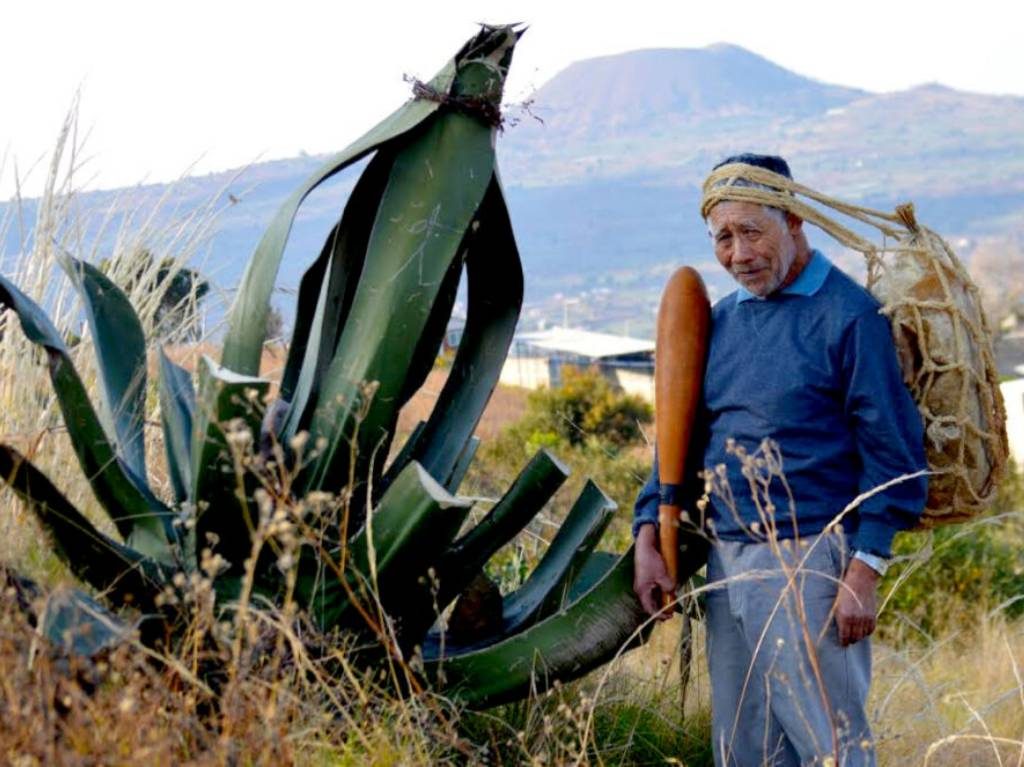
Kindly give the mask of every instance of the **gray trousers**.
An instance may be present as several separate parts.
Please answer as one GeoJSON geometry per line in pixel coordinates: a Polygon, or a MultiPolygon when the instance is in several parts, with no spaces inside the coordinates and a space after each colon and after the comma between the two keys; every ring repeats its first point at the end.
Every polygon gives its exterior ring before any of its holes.
{"type": "Polygon", "coordinates": [[[865,704],[871,677],[870,645],[867,639],[844,648],[840,646],[832,609],[848,555],[842,537],[836,533],[800,541],[782,541],[777,544],[718,541],[710,548],[707,582],[720,584],[707,594],[708,653],[712,699],[712,730],[715,761],[719,767],[814,765],[853,767],[876,764],[865,704]]]}

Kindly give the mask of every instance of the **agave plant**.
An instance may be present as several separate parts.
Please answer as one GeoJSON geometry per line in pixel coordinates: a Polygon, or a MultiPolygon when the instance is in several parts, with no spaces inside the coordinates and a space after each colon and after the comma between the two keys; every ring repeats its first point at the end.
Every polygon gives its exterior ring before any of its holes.
{"type": "Polygon", "coordinates": [[[149,485],[143,436],[148,348],[138,319],[126,295],[97,268],[68,256],[61,262],[81,297],[97,357],[100,407],[95,409],[60,334],[41,308],[2,277],[0,300],[16,314],[27,337],[47,353],[51,381],[74,449],[100,506],[111,516],[122,541],[103,535],[30,460],[8,445],[0,445],[0,474],[40,520],[61,559],[111,607],[137,606],[164,637],[177,618],[159,596],[217,556],[225,563],[213,584],[221,604],[237,600],[244,587],[278,602],[286,587],[320,629],[359,628],[368,617],[360,596],[370,592],[392,626],[396,652],[417,654],[425,677],[474,706],[489,705],[583,674],[644,637],[644,615],[631,591],[632,557],[595,550],[616,506],[596,485],[588,482],[536,569],[519,589],[505,597],[494,620],[473,632],[445,635],[436,619],[479,575],[489,558],[529,522],[568,476],[565,467],[545,450],[538,453],[482,521],[463,532],[472,504],[457,493],[479,441],[472,435],[499,377],[520,311],[524,279],[494,156],[503,83],[520,30],[506,26],[482,28],[428,84],[416,83],[414,97],[350,147],[326,161],[281,207],[253,253],[230,311],[220,364],[204,356],[195,377],[159,352],[160,409],[172,499],[161,498],[149,485]],[[300,282],[294,331],[276,400],[262,412],[270,382],[258,376],[272,289],[293,220],[305,197],[328,178],[367,155],[371,156],[325,245],[300,282]],[[426,379],[447,326],[463,269],[468,277],[468,312],[464,334],[435,409],[384,467],[399,410],[426,379]],[[273,508],[265,483],[275,471],[289,479],[275,490],[279,499],[334,498],[306,518],[319,537],[296,547],[291,587],[281,573],[279,549],[254,546],[254,535],[273,508]],[[239,460],[239,445],[263,444],[263,457],[239,460]]]}

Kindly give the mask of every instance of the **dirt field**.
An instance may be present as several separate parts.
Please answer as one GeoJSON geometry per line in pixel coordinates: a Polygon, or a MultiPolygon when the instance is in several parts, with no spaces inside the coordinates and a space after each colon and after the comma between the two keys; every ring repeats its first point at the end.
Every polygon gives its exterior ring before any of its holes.
{"type": "MultiPolygon", "coordinates": [[[[495,438],[505,425],[520,418],[525,411],[528,390],[517,387],[498,385],[490,399],[475,434],[483,440],[495,438]]],[[[418,422],[428,418],[446,381],[448,369],[436,369],[430,373],[426,382],[401,411],[396,431],[399,436],[410,433],[418,422]]],[[[219,360],[219,346],[212,344],[171,347],[165,350],[171,360],[190,371],[194,371],[198,361],[203,354],[209,355],[215,360],[219,360]]],[[[276,384],[280,379],[287,357],[287,348],[277,345],[266,347],[261,362],[261,375],[273,381],[272,393],[276,391],[276,384]]],[[[157,372],[155,354],[150,362],[150,375],[155,376],[157,372]]]]}

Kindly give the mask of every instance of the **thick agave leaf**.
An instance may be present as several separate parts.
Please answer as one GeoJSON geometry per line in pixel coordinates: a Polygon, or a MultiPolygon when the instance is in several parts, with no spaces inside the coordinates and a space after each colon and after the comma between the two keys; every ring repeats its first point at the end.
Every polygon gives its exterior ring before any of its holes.
{"type": "Polygon", "coordinates": [[[478,437],[472,436],[466,444],[445,484],[446,489],[452,493],[456,493],[464,478],[479,447],[481,441],[478,437]]]}
{"type": "Polygon", "coordinates": [[[435,295],[428,316],[416,345],[406,373],[402,388],[398,396],[398,401],[404,405],[425,382],[434,366],[445,335],[455,302],[462,273],[466,249],[466,236],[455,251],[456,255],[451,261],[435,295]]]}
{"type": "Polygon", "coordinates": [[[437,577],[440,585],[438,599],[440,606],[445,607],[461,592],[494,554],[528,524],[570,475],[568,468],[546,449],[542,449],[530,461],[500,500],[480,522],[446,550],[436,567],[437,577]]]}
{"type": "MultiPolygon", "coordinates": [[[[384,495],[365,525],[348,541],[346,574],[349,588],[359,595],[364,605],[373,605],[367,589],[374,588],[385,610],[393,614],[419,577],[425,574],[431,561],[457,534],[472,504],[451,495],[414,462],[409,464],[384,495]]],[[[330,569],[309,560],[300,577],[299,594],[309,603],[321,626],[326,629],[356,620],[344,588],[330,569]]],[[[341,553],[335,552],[336,562],[341,553]]]]}
{"type": "MultiPolygon", "coordinates": [[[[357,441],[357,460],[366,465],[379,441],[393,430],[411,361],[464,233],[481,200],[494,161],[489,128],[473,118],[457,113],[436,120],[398,155],[377,216],[359,286],[335,356],[326,375],[310,428],[311,436],[328,440],[325,451],[312,467],[308,483],[311,489],[337,490],[346,482],[351,439],[357,441]],[[379,386],[356,432],[357,415],[366,405],[359,391],[362,382],[378,381],[379,386]]],[[[365,471],[357,470],[356,476],[366,477],[365,471]]]]}
{"type": "Polygon", "coordinates": [[[134,633],[133,627],[122,620],[86,594],[78,590],[64,587],[56,589],[47,596],[39,620],[39,629],[54,645],[78,656],[93,657],[108,651],[131,640],[134,633]]]}
{"type": "MultiPolygon", "coordinates": [[[[258,374],[272,290],[294,218],[303,200],[321,183],[384,144],[414,129],[439,109],[439,102],[423,99],[415,99],[406,103],[369,132],[342,151],[330,158],[302,184],[280,208],[257,246],[244,274],[229,315],[222,360],[225,367],[247,375],[258,374]]],[[[429,83],[432,87],[443,94],[449,91],[455,75],[455,60],[448,63],[429,83]]]]}
{"type": "Polygon", "coordinates": [[[593,481],[589,480],[560,528],[544,556],[522,586],[506,598],[504,608],[504,633],[512,633],[560,608],[571,585],[585,561],[601,538],[617,507],[614,501],[607,497],[593,481]]]}
{"type": "Polygon", "coordinates": [[[524,631],[485,648],[465,649],[456,645],[446,646],[442,657],[439,647],[424,648],[427,673],[446,694],[457,698],[472,708],[481,708],[524,697],[533,690],[542,691],[556,680],[565,681],[579,677],[607,662],[620,653],[645,641],[650,629],[643,626],[648,619],[632,590],[633,571],[632,554],[630,549],[596,585],[569,606],[524,631]]]}
{"type": "Polygon", "coordinates": [[[386,490],[400,473],[413,459],[413,453],[419,443],[426,425],[426,421],[418,421],[416,425],[387,469],[381,479],[382,490],[386,490]]]}
{"type": "Polygon", "coordinates": [[[386,147],[378,151],[360,177],[347,202],[341,219],[329,235],[319,257],[309,268],[300,282],[295,327],[281,384],[280,397],[291,404],[282,436],[286,442],[299,431],[307,429],[312,413],[311,403],[316,403],[320,384],[332,359],[341,329],[346,321],[363,265],[367,245],[379,202],[392,165],[393,151],[386,147]]]}
{"type": "Polygon", "coordinates": [[[600,581],[614,566],[618,562],[620,555],[611,552],[594,550],[584,561],[570,587],[565,603],[570,604],[578,599],[600,581]]]}
{"type": "MultiPolygon", "coordinates": [[[[542,692],[557,680],[563,682],[578,678],[608,662],[618,655],[646,641],[654,622],[644,612],[633,591],[633,552],[632,548],[609,566],[609,554],[595,551],[588,558],[570,592],[570,600],[562,609],[525,630],[486,647],[448,642],[424,647],[425,672],[449,694],[473,708],[482,708],[522,698],[535,691],[542,692]]],[[[686,583],[706,562],[707,542],[702,536],[682,531],[679,580],[686,583]]]]}
{"type": "MultiPolygon", "coordinates": [[[[424,633],[437,619],[437,614],[442,611],[464,590],[492,556],[521,530],[534,517],[568,477],[570,471],[550,453],[542,449],[531,460],[499,501],[478,524],[448,547],[434,565],[434,577],[431,582],[416,584],[405,603],[400,606],[404,630],[402,639],[410,645],[419,644],[424,633]]],[[[439,635],[435,634],[427,638],[427,643],[439,641],[439,635]]]]}
{"type": "MultiPolygon", "coordinates": [[[[502,606],[502,627],[493,634],[461,638],[465,645],[482,647],[522,631],[527,627],[544,619],[567,603],[574,582],[578,580],[617,507],[592,480],[588,480],[579,498],[573,505],[544,556],[522,586],[507,597],[502,606]]],[[[459,544],[452,548],[454,556],[445,556],[437,568],[441,586],[440,597],[446,600],[454,596],[449,590],[457,586],[463,588],[479,569],[469,570],[468,564],[477,558],[458,556],[459,544]]],[[[443,642],[441,634],[436,630],[428,634],[423,644],[425,654],[436,653],[443,642]]],[[[477,547],[490,537],[485,518],[466,538],[472,536],[477,547]]]]}
{"type": "Polygon", "coordinates": [[[52,539],[54,550],[78,578],[102,592],[115,604],[135,604],[147,609],[152,607],[154,597],[169,580],[170,573],[158,563],[104,535],[60,493],[47,477],[14,448],[0,444],[0,476],[28,506],[52,539]]]}
{"type": "Polygon", "coordinates": [[[195,393],[190,372],[171,362],[162,349],[158,353],[159,365],[159,391],[164,438],[169,477],[176,501],[180,504],[188,500],[192,481],[192,427],[195,410],[195,393]]]}
{"type": "MultiPolygon", "coordinates": [[[[369,241],[363,274],[321,393],[310,429],[312,437],[327,439],[326,447],[305,478],[306,488],[336,490],[346,481],[353,447],[358,464],[355,475],[361,479],[370,475],[368,469],[378,447],[387,441],[403,399],[411,391],[406,381],[420,372],[418,345],[435,345],[428,332],[436,327],[434,307],[449,281],[466,232],[477,213],[494,170],[493,127],[478,116],[446,110],[404,141],[396,156],[369,241]],[[367,382],[376,382],[378,389],[368,403],[360,387],[367,382]]],[[[501,80],[493,61],[478,58],[459,61],[453,92],[467,98],[489,99],[500,93],[501,80]]],[[[509,55],[516,36],[507,29],[500,33],[504,52],[509,55]]],[[[456,459],[465,441],[455,451],[456,459]]]]}
{"type": "Polygon", "coordinates": [[[144,435],[146,385],[147,377],[145,340],[141,324],[130,302],[123,291],[93,265],[65,256],[59,261],[71,279],[83,301],[97,359],[101,396],[100,414],[109,434],[115,435],[119,455],[139,478],[146,478],[144,435]]]}
{"type": "Polygon", "coordinates": [[[169,562],[172,556],[168,543],[171,538],[170,511],[151,491],[143,478],[131,471],[120,458],[93,407],[83,383],[75,370],[67,348],[58,331],[43,310],[8,280],[0,275],[0,302],[15,310],[27,339],[43,348],[48,357],[50,378],[59,403],[73,448],[96,496],[130,546],[145,555],[169,562]]]}
{"type": "Polygon", "coordinates": [[[240,461],[253,454],[253,445],[260,432],[264,398],[269,388],[268,380],[236,374],[219,366],[204,355],[200,365],[197,427],[193,433],[192,454],[193,497],[197,510],[195,533],[197,553],[209,545],[237,569],[251,551],[251,533],[259,520],[252,498],[255,477],[240,461]]]}
{"type": "Polygon", "coordinates": [[[34,581],[0,566],[0,587],[9,591],[18,607],[52,644],[78,656],[93,657],[133,638],[135,629],[85,593],[73,588],[59,587],[47,593],[34,581]]]}
{"type": "Polygon", "coordinates": [[[467,238],[468,307],[466,325],[449,375],[413,455],[436,478],[450,477],[496,386],[514,335],[523,297],[523,278],[521,265],[500,181],[495,173],[476,219],[477,225],[467,238]]]}

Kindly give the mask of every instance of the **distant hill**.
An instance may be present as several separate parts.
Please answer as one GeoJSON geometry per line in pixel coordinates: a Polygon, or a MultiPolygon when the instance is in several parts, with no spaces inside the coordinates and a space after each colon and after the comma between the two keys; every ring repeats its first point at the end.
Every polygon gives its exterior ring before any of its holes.
{"type": "Polygon", "coordinates": [[[632,177],[673,184],[698,185],[714,162],[731,153],[754,150],[782,153],[805,181],[837,194],[860,198],[875,197],[1024,191],[1024,98],[967,93],[932,84],[893,93],[876,94],[823,84],[788,71],[736,46],[718,45],[706,49],[637,51],[575,63],[536,91],[531,109],[543,122],[527,119],[509,131],[500,147],[511,177],[523,184],[547,185],[606,177],[632,177]]]}
{"type": "Polygon", "coordinates": [[[782,68],[757,55],[733,45],[719,44],[703,49],[649,49],[585,60],[571,65],[539,89],[532,98],[547,127],[536,132],[600,140],[625,133],[658,134],[661,125],[770,114],[813,115],[863,96],[862,91],[819,83],[782,68]]]}
{"type": "MultiPolygon", "coordinates": [[[[561,319],[564,297],[587,293],[572,319],[594,327],[642,334],[654,327],[652,306],[668,271],[681,262],[701,265],[716,295],[731,289],[729,279],[713,264],[697,209],[700,183],[712,165],[728,154],[750,150],[785,154],[799,179],[830,194],[882,208],[912,198],[923,221],[958,242],[965,256],[981,238],[1024,233],[1024,98],[967,93],[932,84],[898,92],[878,94],[826,84],[792,72],[739,47],[721,44],[702,49],[643,50],[576,62],[536,91],[528,112],[513,106],[506,111],[510,122],[499,139],[499,159],[527,278],[527,321],[561,319]]],[[[265,224],[286,195],[315,167],[320,158],[303,157],[255,165],[240,175],[223,173],[185,179],[172,192],[179,215],[207,204],[218,194],[223,206],[208,265],[220,287],[234,286],[265,224]]],[[[296,221],[279,284],[293,288],[340,211],[356,174],[348,173],[309,199],[296,221]]],[[[167,187],[156,186],[84,195],[83,206],[95,210],[97,223],[106,210],[155,204],[167,187]]],[[[812,234],[812,242],[842,258],[823,236],[812,234]]],[[[281,296],[280,309],[290,318],[290,298],[281,296]]],[[[17,249],[11,229],[4,251],[17,249]]]]}

